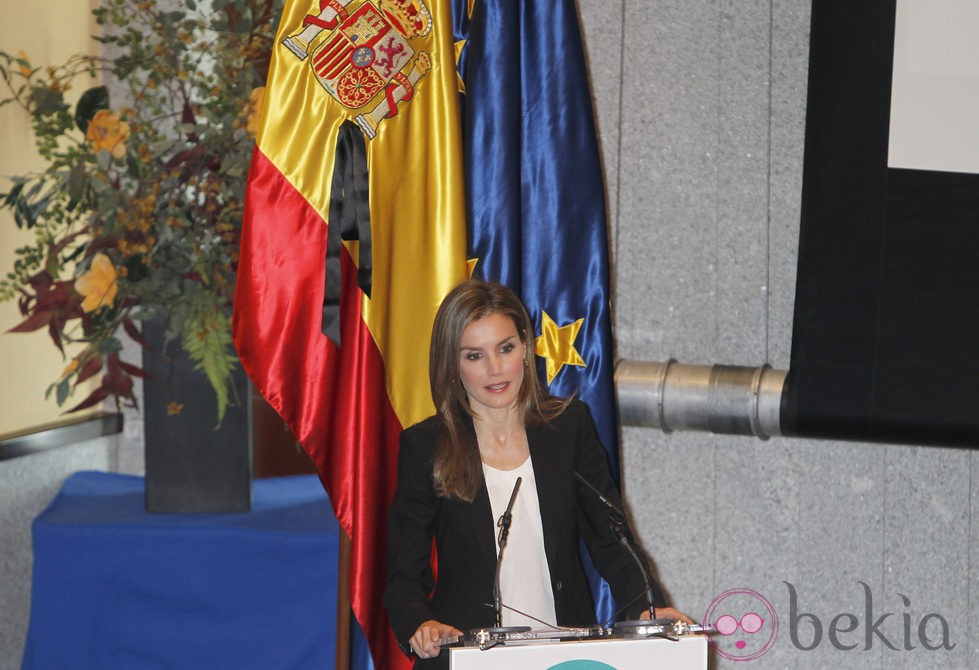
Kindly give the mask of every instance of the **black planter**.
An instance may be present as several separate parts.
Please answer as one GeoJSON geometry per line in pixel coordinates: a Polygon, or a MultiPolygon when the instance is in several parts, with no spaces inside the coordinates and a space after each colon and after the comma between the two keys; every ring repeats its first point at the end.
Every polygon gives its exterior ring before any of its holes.
{"type": "Polygon", "coordinates": [[[249,511],[251,506],[252,438],[250,427],[250,385],[245,374],[239,370],[234,381],[239,401],[227,410],[223,421],[217,429],[217,402],[213,390],[204,374],[193,369],[193,365],[176,340],[164,346],[163,329],[156,323],[144,322],[143,334],[148,343],[143,352],[143,367],[154,378],[144,380],[143,410],[145,434],[146,507],[149,512],[174,513],[220,513],[249,511]]]}

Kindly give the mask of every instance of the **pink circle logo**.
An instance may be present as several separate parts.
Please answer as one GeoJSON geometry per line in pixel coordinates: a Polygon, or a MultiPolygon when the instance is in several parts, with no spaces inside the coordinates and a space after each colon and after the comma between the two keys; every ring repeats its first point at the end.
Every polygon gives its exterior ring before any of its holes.
{"type": "Polygon", "coordinates": [[[736,661],[748,661],[758,658],[767,652],[773,646],[778,634],[779,626],[775,609],[768,600],[754,590],[740,588],[726,591],[712,600],[702,620],[708,631],[708,641],[722,657],[736,661]]]}

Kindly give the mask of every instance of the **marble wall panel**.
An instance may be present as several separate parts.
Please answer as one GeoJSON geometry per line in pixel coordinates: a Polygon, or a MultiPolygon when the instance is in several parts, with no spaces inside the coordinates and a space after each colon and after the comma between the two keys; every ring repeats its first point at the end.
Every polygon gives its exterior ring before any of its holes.
{"type": "Polygon", "coordinates": [[[589,72],[593,73],[590,79],[606,185],[607,206],[610,236],[614,236],[617,209],[619,165],[619,145],[620,131],[619,116],[621,101],[621,77],[623,14],[623,2],[582,2],[579,6],[579,19],[581,24],[589,72]]]}
{"type": "Polygon", "coordinates": [[[669,435],[637,428],[624,430],[622,480],[631,520],[639,535],[642,547],[653,561],[657,577],[675,607],[698,619],[716,592],[714,577],[715,513],[714,459],[716,438],[710,434],[682,433],[669,435]]]}
{"type": "Polygon", "coordinates": [[[621,356],[657,360],[671,355],[689,361],[714,347],[716,254],[713,242],[717,227],[717,137],[719,56],[717,3],[697,1],[626,2],[623,39],[621,143],[618,218],[615,249],[617,328],[621,356]]]}
{"type": "MultiPolygon", "coordinates": [[[[748,437],[737,438],[719,437],[716,442],[714,460],[716,464],[714,523],[716,528],[713,567],[716,596],[733,589],[751,589],[773,604],[778,612],[780,595],[784,593],[787,568],[795,566],[798,554],[799,536],[798,519],[803,468],[799,467],[801,448],[799,444],[781,440],[764,442],[748,437]]],[[[753,663],[765,661],[760,667],[784,667],[789,650],[776,638],[776,646],[753,663]]],[[[724,663],[737,663],[730,659],[724,659],[724,663]]]]}
{"type": "Polygon", "coordinates": [[[717,269],[714,275],[716,302],[714,308],[717,329],[713,359],[719,362],[758,365],[767,362],[768,318],[768,243],[770,184],[768,172],[770,124],[771,6],[769,0],[726,0],[718,5],[718,41],[717,192],[717,229],[713,240],[717,269]]]}
{"type": "Polygon", "coordinates": [[[795,592],[795,618],[793,614],[792,591],[783,583],[774,602],[783,624],[778,654],[798,667],[880,668],[879,650],[863,651],[862,628],[845,634],[829,633],[835,617],[845,614],[837,629],[846,629],[864,610],[864,592],[861,581],[874,593],[879,593],[882,583],[881,568],[884,544],[883,512],[881,498],[885,485],[881,445],[792,440],[791,444],[796,447],[793,460],[798,482],[797,530],[798,540],[790,578],[785,578],[795,592]],[[834,638],[840,645],[848,646],[861,639],[859,651],[844,651],[833,646],[834,638]]]}
{"type": "MultiPolygon", "coordinates": [[[[965,575],[964,584],[960,587],[965,591],[968,603],[967,621],[972,622],[979,621],[979,568],[976,564],[979,559],[979,451],[973,450],[970,456],[970,506],[968,534],[969,540],[969,572],[965,575]]],[[[979,636],[973,632],[962,642],[968,646],[966,667],[976,667],[979,663],[979,636]]]]}
{"type": "Polygon", "coordinates": [[[889,668],[928,668],[969,667],[970,646],[976,637],[969,614],[974,596],[968,589],[972,570],[970,549],[978,530],[971,512],[973,451],[924,447],[894,447],[884,451],[885,488],[883,492],[884,536],[883,576],[879,607],[882,612],[894,612],[892,619],[902,621],[908,628],[895,622],[885,631],[889,640],[898,650],[885,649],[884,640],[879,640],[889,668]],[[945,649],[944,640],[954,649],[945,649]],[[924,630],[918,629],[924,619],[924,630]]]}
{"type": "Polygon", "coordinates": [[[768,275],[767,288],[769,309],[768,318],[768,362],[777,369],[789,369],[800,214],[807,82],[810,9],[810,0],[787,0],[783,2],[772,2],[770,92],[771,115],[769,145],[769,186],[768,275]]]}

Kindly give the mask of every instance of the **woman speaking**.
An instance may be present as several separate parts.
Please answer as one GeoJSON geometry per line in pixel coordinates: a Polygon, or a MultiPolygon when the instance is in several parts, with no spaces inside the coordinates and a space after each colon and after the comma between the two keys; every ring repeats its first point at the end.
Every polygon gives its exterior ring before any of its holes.
{"type": "MultiPolygon", "coordinates": [[[[587,407],[579,401],[548,396],[542,388],[533,363],[533,327],[519,298],[502,284],[469,281],[448,293],[435,316],[430,353],[429,374],[436,415],[402,431],[396,488],[388,519],[388,579],[384,599],[397,640],[405,652],[424,660],[419,666],[448,667],[447,653],[440,656],[439,640],[471,629],[521,625],[536,627],[596,625],[593,601],[579,558],[579,537],[583,537],[593,563],[610,586],[615,600],[625,606],[624,619],[669,618],[690,622],[686,616],[663,604],[661,592],[654,583],[649,588],[633,554],[609,525],[609,509],[594,489],[619,509],[622,505],[587,407]],[[510,506],[510,522],[499,572],[498,522],[510,506]],[[432,568],[431,553],[433,537],[437,553],[437,579],[432,568]],[[654,612],[650,612],[648,593],[652,594],[654,612]]],[[[628,527],[623,527],[624,542],[633,543],[628,527]]]]}

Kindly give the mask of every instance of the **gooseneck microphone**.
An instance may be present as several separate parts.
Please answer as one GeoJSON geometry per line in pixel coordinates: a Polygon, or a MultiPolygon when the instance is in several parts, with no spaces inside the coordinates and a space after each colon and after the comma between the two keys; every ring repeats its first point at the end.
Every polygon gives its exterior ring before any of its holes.
{"type": "Polygon", "coordinates": [[[494,586],[494,606],[496,614],[496,624],[498,628],[502,628],[501,570],[504,551],[507,543],[509,531],[512,519],[512,511],[516,497],[522,481],[522,477],[517,477],[506,509],[498,521],[497,525],[500,529],[498,536],[499,553],[497,562],[494,586]]]}
{"type": "Polygon", "coordinates": [[[649,573],[646,566],[636,552],[625,531],[625,516],[621,509],[605,497],[599,490],[577,471],[574,471],[575,477],[587,487],[608,509],[608,517],[610,529],[619,541],[626,549],[637,565],[644,581],[646,598],[651,618],[654,617],[654,601],[649,573]]]}

